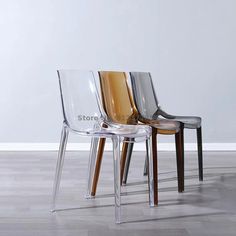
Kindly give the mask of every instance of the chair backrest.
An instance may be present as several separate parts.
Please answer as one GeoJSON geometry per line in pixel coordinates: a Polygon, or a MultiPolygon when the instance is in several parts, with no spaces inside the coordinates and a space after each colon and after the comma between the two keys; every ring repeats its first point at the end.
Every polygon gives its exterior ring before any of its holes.
{"type": "Polygon", "coordinates": [[[125,72],[104,71],[100,71],[99,74],[101,91],[101,95],[104,109],[108,117],[112,122],[124,124],[137,124],[138,118],[138,114],[135,106],[133,100],[128,84],[127,78],[125,72]]]}
{"type": "Polygon", "coordinates": [[[130,75],[133,93],[135,103],[138,111],[141,117],[147,119],[153,119],[155,113],[158,111],[159,107],[158,101],[156,95],[151,76],[151,74],[147,72],[130,72],[130,75]]]}
{"type": "Polygon", "coordinates": [[[58,73],[60,89],[62,106],[64,121],[71,129],[77,131],[86,132],[93,129],[94,126],[101,117],[102,113],[99,102],[96,86],[93,73],[91,71],[69,70],[59,70],[58,73]]]}

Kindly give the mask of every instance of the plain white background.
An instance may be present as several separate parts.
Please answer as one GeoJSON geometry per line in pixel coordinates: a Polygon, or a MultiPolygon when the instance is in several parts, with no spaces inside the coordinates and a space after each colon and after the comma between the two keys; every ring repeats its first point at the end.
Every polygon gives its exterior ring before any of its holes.
{"type": "MultiPolygon", "coordinates": [[[[168,112],[180,115],[198,115],[203,117],[203,138],[205,143],[236,143],[236,124],[235,119],[236,113],[235,96],[236,82],[236,0],[93,0],[0,0],[0,98],[1,120],[0,142],[59,142],[62,117],[61,113],[58,83],[56,69],[64,68],[151,71],[160,102],[168,112]]],[[[186,135],[186,142],[195,142],[195,133],[188,131],[186,135]]],[[[162,137],[161,142],[173,142],[173,139],[166,139],[162,137]]]]}

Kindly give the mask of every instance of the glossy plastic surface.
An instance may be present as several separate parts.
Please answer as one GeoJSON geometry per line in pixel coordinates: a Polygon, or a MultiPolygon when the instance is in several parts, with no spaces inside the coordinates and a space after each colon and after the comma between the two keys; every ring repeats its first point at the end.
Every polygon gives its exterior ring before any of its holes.
{"type": "MultiPolygon", "coordinates": [[[[63,115],[63,122],[60,146],[58,154],[58,159],[53,190],[52,211],[55,211],[56,201],[58,194],[60,182],[64,159],[69,132],[72,131],[80,135],[94,137],[91,147],[91,152],[89,158],[88,185],[88,192],[91,185],[91,176],[93,175],[96,149],[98,140],[97,137],[102,137],[111,138],[113,143],[114,175],[115,205],[115,219],[116,223],[121,223],[120,194],[120,150],[119,148],[121,140],[125,137],[130,137],[133,141],[140,138],[146,140],[150,139],[151,131],[150,127],[144,125],[140,126],[113,123],[107,120],[107,116],[103,110],[99,95],[97,91],[96,83],[94,75],[91,71],[67,70],[60,70],[58,73],[63,115]]],[[[150,193],[153,191],[151,188],[150,193]]]]}
{"type": "Polygon", "coordinates": [[[112,122],[123,124],[137,124],[138,118],[138,114],[133,101],[128,85],[126,75],[124,72],[99,71],[101,91],[103,104],[105,111],[112,122]]]}
{"type": "Polygon", "coordinates": [[[140,114],[143,119],[155,120],[162,117],[172,121],[182,122],[185,128],[197,128],[201,127],[201,119],[200,117],[192,116],[181,116],[171,115],[161,109],[160,105],[157,98],[153,84],[151,74],[147,72],[130,72],[131,82],[132,84],[133,94],[136,106],[140,114]]]}

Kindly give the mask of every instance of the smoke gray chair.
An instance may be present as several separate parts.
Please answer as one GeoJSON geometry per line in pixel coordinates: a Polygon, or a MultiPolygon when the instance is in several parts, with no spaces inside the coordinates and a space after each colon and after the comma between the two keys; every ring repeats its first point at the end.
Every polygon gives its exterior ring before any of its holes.
{"type": "MultiPolygon", "coordinates": [[[[156,95],[152,80],[151,74],[147,72],[130,72],[130,75],[134,100],[135,104],[140,116],[139,119],[146,124],[145,120],[155,120],[159,118],[164,118],[173,121],[179,121],[182,125],[183,129],[195,129],[197,133],[198,158],[199,180],[203,182],[203,165],[202,142],[201,117],[192,116],[178,116],[169,114],[161,108],[156,95]]],[[[123,183],[126,183],[129,169],[130,162],[133,146],[133,144],[129,144],[127,155],[125,168],[124,173],[123,183]]],[[[182,133],[182,139],[183,137],[182,143],[184,143],[184,136],[182,133]]],[[[146,168],[144,168],[144,173],[146,172],[146,168]]]]}

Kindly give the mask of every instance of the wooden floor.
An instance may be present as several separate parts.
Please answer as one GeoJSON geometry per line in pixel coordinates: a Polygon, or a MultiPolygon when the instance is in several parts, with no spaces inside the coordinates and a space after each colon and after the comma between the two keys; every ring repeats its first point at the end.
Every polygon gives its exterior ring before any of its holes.
{"type": "Polygon", "coordinates": [[[50,213],[50,205],[53,181],[57,156],[56,152],[0,152],[0,235],[13,236],[33,236],[37,235],[70,236],[74,235],[83,236],[115,236],[119,235],[152,236],[212,236],[236,236],[236,153],[232,152],[204,153],[204,160],[205,168],[204,173],[205,179],[203,183],[199,183],[197,173],[197,153],[186,153],[185,157],[186,163],[186,191],[180,195],[177,191],[175,153],[159,153],[159,174],[160,202],[159,207],[150,209],[148,205],[147,178],[142,176],[144,157],[144,153],[140,152],[134,153],[127,186],[122,187],[122,215],[123,223],[119,225],[114,224],[114,211],[112,155],[108,151],[105,155],[96,199],[85,200],[84,196],[86,189],[87,160],[88,152],[67,152],[59,197],[57,207],[60,210],[55,213],[50,213]],[[71,208],[68,210],[61,210],[65,208],[71,208]]]}

